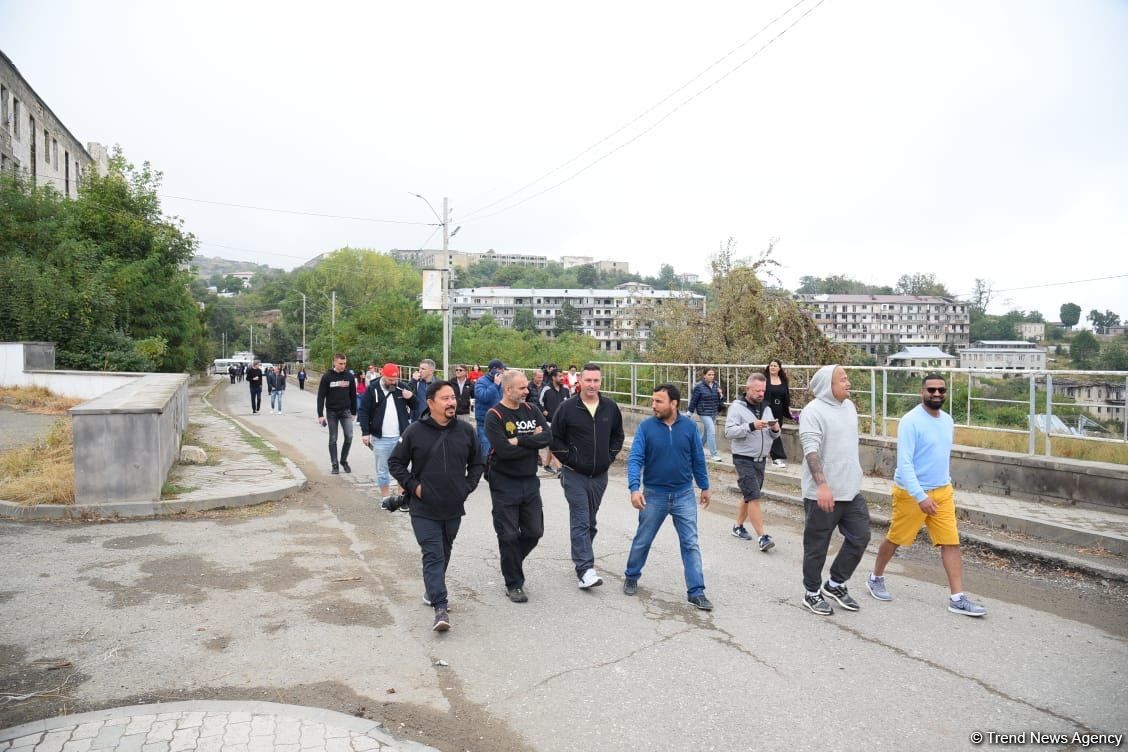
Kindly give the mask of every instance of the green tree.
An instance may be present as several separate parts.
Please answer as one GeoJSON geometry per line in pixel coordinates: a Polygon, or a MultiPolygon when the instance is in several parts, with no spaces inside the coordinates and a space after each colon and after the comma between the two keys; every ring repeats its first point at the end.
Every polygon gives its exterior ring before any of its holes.
{"type": "Polygon", "coordinates": [[[557,337],[570,332],[579,332],[582,330],[580,313],[567,299],[563,304],[560,311],[555,320],[556,326],[554,333],[557,337]]]}
{"type": "Polygon", "coordinates": [[[1079,322],[1081,313],[1081,307],[1073,303],[1065,303],[1060,308],[1059,312],[1061,323],[1066,327],[1070,329],[1079,322]]]}
{"type": "Polygon", "coordinates": [[[844,275],[831,275],[826,277],[804,276],[800,277],[800,285],[796,292],[803,294],[893,294],[892,287],[870,285],[844,275]]]}
{"type": "Polygon", "coordinates": [[[1117,341],[1102,348],[1100,359],[1100,368],[1103,370],[1128,371],[1128,347],[1124,342],[1117,341]]]}
{"type": "Polygon", "coordinates": [[[535,317],[531,309],[522,307],[518,309],[515,313],[513,321],[513,328],[519,331],[529,333],[536,332],[536,322],[535,317]]]}
{"type": "Polygon", "coordinates": [[[1100,352],[1100,345],[1093,334],[1087,330],[1082,330],[1074,336],[1070,346],[1070,355],[1074,367],[1081,369],[1089,369],[1100,352]]]}
{"type": "Polygon", "coordinates": [[[577,285],[581,287],[591,288],[597,286],[599,282],[599,274],[596,268],[590,264],[586,264],[576,268],[576,275],[577,285]]]}
{"type": "Polygon", "coordinates": [[[1104,311],[1103,313],[1096,309],[1092,309],[1086,318],[1092,323],[1095,331],[1100,334],[1106,334],[1109,327],[1115,326],[1120,323],[1120,316],[1109,310],[1104,311]]]}
{"type": "Polygon", "coordinates": [[[894,289],[896,294],[903,295],[954,297],[942,283],[936,281],[934,274],[917,273],[910,275],[902,275],[898,280],[894,289]]]}

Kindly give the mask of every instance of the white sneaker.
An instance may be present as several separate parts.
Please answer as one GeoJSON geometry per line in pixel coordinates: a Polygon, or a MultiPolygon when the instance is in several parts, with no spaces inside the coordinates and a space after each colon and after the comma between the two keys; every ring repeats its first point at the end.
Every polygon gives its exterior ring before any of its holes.
{"type": "Polygon", "coordinates": [[[585,571],[578,585],[579,589],[589,589],[596,586],[602,585],[603,581],[601,577],[599,577],[594,568],[590,568],[585,571]]]}
{"type": "Polygon", "coordinates": [[[784,468],[788,467],[786,461],[781,459],[777,459],[772,462],[777,467],[784,468]]]}

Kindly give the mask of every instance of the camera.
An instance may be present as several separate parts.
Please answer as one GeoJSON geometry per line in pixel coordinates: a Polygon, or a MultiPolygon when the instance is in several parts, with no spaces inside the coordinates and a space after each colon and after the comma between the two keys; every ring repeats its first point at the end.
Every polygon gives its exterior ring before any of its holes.
{"type": "Polygon", "coordinates": [[[409,499],[406,494],[393,494],[383,498],[381,502],[381,508],[392,513],[398,510],[408,511],[409,507],[409,499]]]}

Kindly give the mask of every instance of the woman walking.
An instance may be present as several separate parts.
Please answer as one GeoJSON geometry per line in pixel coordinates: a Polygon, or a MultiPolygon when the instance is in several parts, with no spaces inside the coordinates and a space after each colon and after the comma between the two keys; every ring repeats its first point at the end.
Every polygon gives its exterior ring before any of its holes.
{"type": "MultiPolygon", "coordinates": [[[[779,359],[773,358],[765,368],[763,372],[767,380],[765,400],[772,411],[772,415],[779,419],[781,428],[784,421],[790,419],[790,402],[788,376],[779,359]]],[[[782,433],[773,442],[770,454],[774,465],[780,467],[787,467],[786,454],[783,446],[782,433]]]]}
{"type": "Polygon", "coordinates": [[[716,369],[709,367],[704,370],[702,380],[694,387],[688,409],[689,414],[696,412],[701,419],[704,435],[705,447],[712,461],[721,461],[716,442],[716,417],[723,402],[723,395],[719,387],[716,383],[716,369]]]}

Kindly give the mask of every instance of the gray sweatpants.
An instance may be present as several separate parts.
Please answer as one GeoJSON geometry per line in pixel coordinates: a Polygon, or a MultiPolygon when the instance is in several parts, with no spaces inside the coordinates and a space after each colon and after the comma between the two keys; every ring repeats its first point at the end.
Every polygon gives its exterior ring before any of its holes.
{"type": "Polygon", "coordinates": [[[607,472],[597,476],[585,476],[566,467],[561,470],[561,482],[570,512],[571,557],[574,563],[577,576],[581,577],[586,570],[594,567],[593,541],[597,531],[596,517],[608,482],[607,472]]]}

